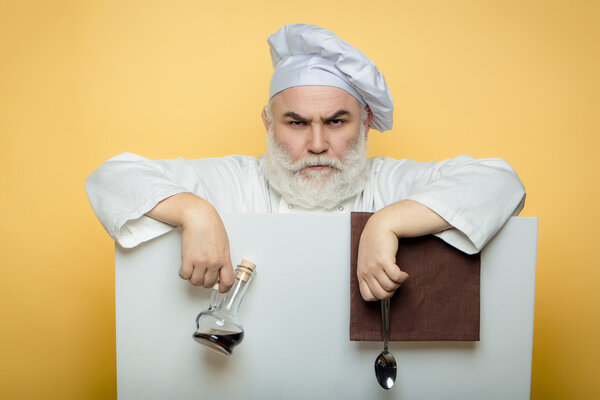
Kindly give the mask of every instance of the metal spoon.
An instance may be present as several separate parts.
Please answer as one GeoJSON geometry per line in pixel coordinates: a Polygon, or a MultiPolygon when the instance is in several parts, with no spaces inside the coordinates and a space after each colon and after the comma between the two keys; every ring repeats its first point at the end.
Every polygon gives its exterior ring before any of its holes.
{"type": "Polygon", "coordinates": [[[396,361],[393,355],[388,352],[389,328],[389,320],[390,298],[381,301],[382,319],[382,323],[384,342],[384,349],[376,359],[374,365],[376,377],[381,387],[387,390],[391,389],[395,382],[397,373],[397,368],[396,361]]]}

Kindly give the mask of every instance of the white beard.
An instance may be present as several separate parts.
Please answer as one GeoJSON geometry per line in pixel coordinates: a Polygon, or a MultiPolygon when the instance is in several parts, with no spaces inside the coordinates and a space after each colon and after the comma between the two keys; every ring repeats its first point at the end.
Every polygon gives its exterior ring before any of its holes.
{"type": "Polygon", "coordinates": [[[361,126],[361,131],[357,140],[350,145],[344,158],[340,160],[323,155],[310,155],[294,164],[284,147],[276,141],[272,126],[268,131],[268,138],[267,142],[268,154],[266,155],[265,172],[269,184],[289,203],[308,209],[320,208],[325,209],[330,209],[347,199],[359,193],[363,190],[369,175],[369,170],[366,155],[367,151],[365,129],[361,126]],[[331,166],[320,170],[310,170],[304,168],[318,165],[331,166]]]}

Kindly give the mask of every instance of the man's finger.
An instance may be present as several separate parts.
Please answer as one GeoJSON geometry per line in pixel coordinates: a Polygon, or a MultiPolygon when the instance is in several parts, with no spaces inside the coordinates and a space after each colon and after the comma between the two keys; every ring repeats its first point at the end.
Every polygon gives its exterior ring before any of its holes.
{"type": "Polygon", "coordinates": [[[182,279],[189,280],[192,275],[193,270],[193,266],[192,263],[188,262],[182,262],[182,264],[179,271],[179,275],[182,279]]]}
{"type": "Polygon", "coordinates": [[[221,268],[219,272],[220,292],[224,293],[228,291],[232,287],[234,280],[234,273],[232,264],[230,262],[221,268]]]}
{"type": "Polygon", "coordinates": [[[390,280],[383,271],[379,271],[381,272],[376,276],[371,276],[365,280],[373,296],[377,299],[383,299],[392,296],[399,285],[390,280]],[[381,281],[385,282],[385,284],[389,289],[383,286],[381,281]]]}
{"type": "Polygon", "coordinates": [[[384,270],[387,276],[394,282],[399,285],[403,283],[407,280],[409,276],[406,272],[402,271],[400,267],[395,264],[388,264],[384,266],[384,270]]]}
{"type": "Polygon", "coordinates": [[[194,268],[191,276],[189,280],[191,284],[198,286],[202,286],[204,282],[204,277],[206,272],[206,268],[198,266],[194,266],[194,268]]]}
{"type": "Polygon", "coordinates": [[[398,272],[402,273],[398,267],[392,262],[383,263],[382,261],[375,271],[361,278],[366,281],[371,290],[374,295],[380,292],[379,288],[383,289],[385,292],[392,293],[396,291],[400,287],[400,283],[397,282],[389,276],[390,274],[394,277],[398,277],[398,272]]]}
{"type": "Polygon", "coordinates": [[[364,280],[360,280],[362,281],[359,281],[359,287],[361,294],[361,295],[365,301],[372,301],[376,300],[375,296],[372,293],[367,284],[364,280]]]}
{"type": "Polygon", "coordinates": [[[375,298],[380,300],[385,298],[392,297],[395,292],[395,290],[387,291],[389,290],[384,289],[381,285],[377,284],[373,285],[371,285],[370,288],[372,293],[375,298]]]}
{"type": "Polygon", "coordinates": [[[377,280],[373,279],[369,281],[359,281],[359,287],[361,291],[361,294],[366,301],[372,301],[380,299],[384,299],[392,296],[395,291],[387,291],[381,286],[377,280]]]}
{"type": "Polygon", "coordinates": [[[207,288],[212,288],[217,281],[217,279],[219,275],[218,271],[210,269],[208,269],[205,274],[204,277],[202,285],[207,288]]]}
{"type": "Polygon", "coordinates": [[[369,282],[371,286],[376,288],[381,287],[384,291],[394,293],[400,286],[400,284],[394,281],[383,271],[382,271],[375,276],[373,278],[376,283],[372,284],[369,282]]]}

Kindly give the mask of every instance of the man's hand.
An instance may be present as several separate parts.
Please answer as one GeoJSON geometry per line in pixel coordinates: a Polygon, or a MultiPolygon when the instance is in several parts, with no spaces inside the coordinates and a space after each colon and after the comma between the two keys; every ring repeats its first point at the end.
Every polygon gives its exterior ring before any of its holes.
{"type": "Polygon", "coordinates": [[[360,238],[357,265],[357,276],[362,297],[367,301],[371,301],[391,297],[395,291],[409,276],[396,265],[396,255],[398,248],[398,238],[388,225],[389,221],[385,218],[385,213],[378,212],[369,218],[360,238]]]}
{"type": "Polygon", "coordinates": [[[446,221],[433,211],[417,202],[406,200],[391,205],[382,209],[371,216],[367,222],[360,238],[357,266],[357,276],[362,297],[367,301],[371,301],[391,297],[394,293],[409,276],[395,264],[398,247],[398,238],[421,236],[442,231],[451,227],[446,221]]]}
{"type": "Polygon", "coordinates": [[[224,226],[217,212],[209,202],[191,193],[181,193],[168,198],[157,204],[154,209],[147,213],[148,216],[169,224],[182,227],[182,263],[179,273],[181,278],[189,280],[192,284],[209,288],[213,286],[218,279],[220,291],[225,292],[231,288],[234,280],[233,267],[231,261],[228,237],[224,226]]]}

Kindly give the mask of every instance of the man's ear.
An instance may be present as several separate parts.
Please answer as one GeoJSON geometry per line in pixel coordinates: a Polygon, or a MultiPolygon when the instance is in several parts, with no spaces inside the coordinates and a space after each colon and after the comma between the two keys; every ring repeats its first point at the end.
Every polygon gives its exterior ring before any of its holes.
{"type": "Polygon", "coordinates": [[[266,130],[268,131],[272,123],[273,122],[268,119],[266,110],[268,106],[265,106],[263,109],[261,114],[262,120],[266,130]]]}
{"type": "Polygon", "coordinates": [[[367,137],[368,135],[373,118],[373,114],[368,105],[365,108],[366,113],[367,111],[367,117],[365,121],[365,133],[367,137]]]}

